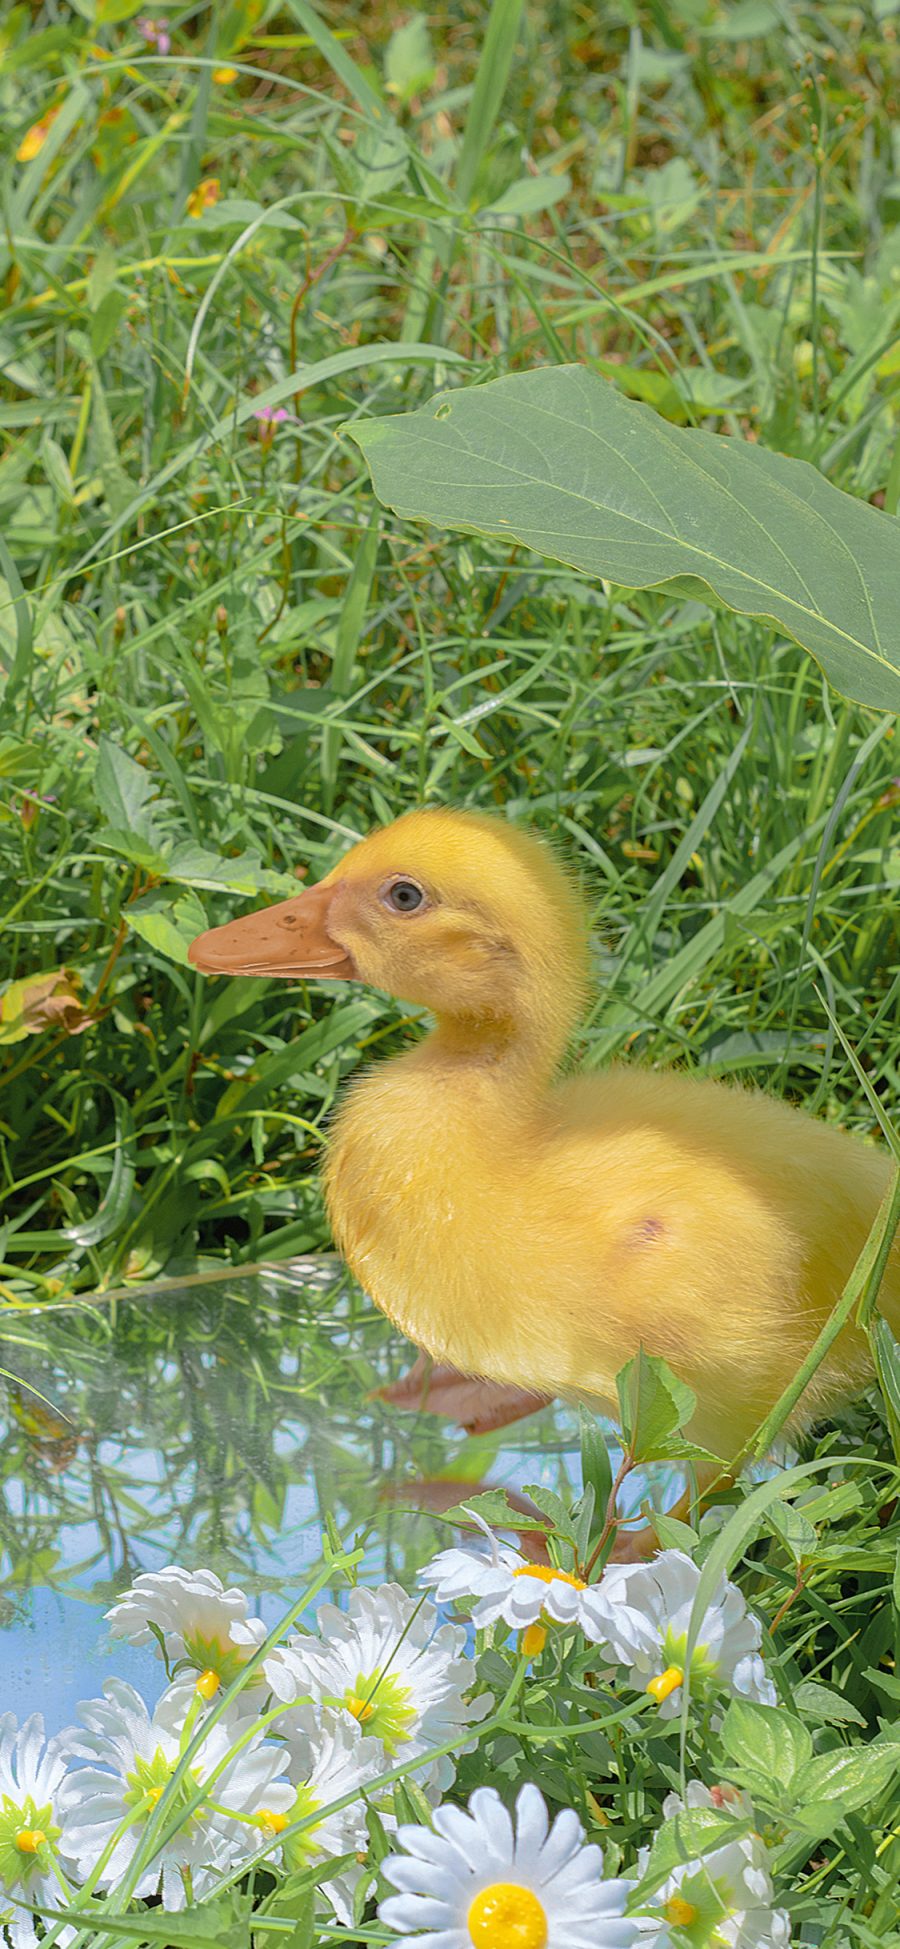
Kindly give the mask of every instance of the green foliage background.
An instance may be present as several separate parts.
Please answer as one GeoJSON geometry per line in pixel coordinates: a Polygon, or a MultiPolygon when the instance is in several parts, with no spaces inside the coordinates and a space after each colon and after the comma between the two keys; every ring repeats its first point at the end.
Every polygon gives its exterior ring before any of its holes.
{"type": "Polygon", "coordinates": [[[578,359],[677,425],[701,425],[811,460],[843,490],[894,512],[900,490],[900,178],[895,173],[896,27],[892,5],[549,4],[450,4],[429,22],[416,9],[251,4],[159,10],[169,52],[143,37],[132,4],[13,6],[1,24],[5,305],[0,320],[0,657],[8,673],[0,735],[0,846],[3,858],[0,1280],[7,1297],[59,1295],[220,1256],[280,1255],[328,1243],[314,1170],[328,1111],[348,1070],[395,1045],[405,1025],[391,1000],[363,992],[201,981],[184,964],[191,934],[325,869],[354,835],[424,799],[501,808],[558,838],[581,869],[595,909],[599,994],[577,1053],[590,1064],[617,1055],[760,1083],[869,1134],[896,1084],[898,765],[892,720],[841,701],[802,652],[770,627],[670,593],[628,593],[498,542],[412,529],[379,508],[343,423],[417,407],[439,386],[578,359]]]}

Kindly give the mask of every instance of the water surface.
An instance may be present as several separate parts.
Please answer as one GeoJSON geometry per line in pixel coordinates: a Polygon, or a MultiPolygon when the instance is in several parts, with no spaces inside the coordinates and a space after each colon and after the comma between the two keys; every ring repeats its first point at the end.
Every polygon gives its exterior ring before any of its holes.
{"type": "Polygon", "coordinates": [[[79,1699],[95,1695],[112,1672],[128,1678],[152,1700],[162,1685],[161,1667],[154,1655],[110,1640],[102,1613],[137,1572],[172,1563],[208,1567],[247,1590],[253,1610],[273,1624],[300,1593],[321,1559],[327,1520],[345,1540],[364,1537],[363,1582],[394,1578],[410,1586],[420,1563],[453,1539],[453,1532],[420,1502],[455,1503],[476,1482],[521,1489],[530,1482],[571,1494],[579,1479],[575,1417],[561,1405],[486,1437],[475,1438],[431,1415],[403,1413],[373,1397],[373,1390],[408,1367],[412,1349],[328,1259],[143,1289],[124,1298],[0,1314],[0,1472],[0,1710],[43,1710],[49,1731],[70,1722],[79,1699]]]}

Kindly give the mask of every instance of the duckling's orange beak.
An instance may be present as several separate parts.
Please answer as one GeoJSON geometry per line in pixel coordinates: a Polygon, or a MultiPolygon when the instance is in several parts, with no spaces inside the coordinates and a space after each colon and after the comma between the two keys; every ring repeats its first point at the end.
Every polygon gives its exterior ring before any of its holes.
{"type": "Polygon", "coordinates": [[[188,949],[188,959],[201,973],[213,974],[329,979],[358,979],[352,958],[328,933],[329,910],[338,885],[322,883],[270,908],[258,910],[199,935],[188,949]]]}

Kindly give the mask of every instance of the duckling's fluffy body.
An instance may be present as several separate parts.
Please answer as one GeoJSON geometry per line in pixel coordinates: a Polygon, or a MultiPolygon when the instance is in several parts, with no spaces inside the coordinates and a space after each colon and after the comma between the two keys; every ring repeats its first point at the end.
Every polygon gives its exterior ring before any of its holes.
{"type": "MultiPolygon", "coordinates": [[[[727,1459],[736,1453],[790,1382],[845,1285],[889,1180],[885,1152],[763,1094],[632,1065],[560,1080],[560,1064],[588,994],[587,927],[576,889],[544,844],[500,820],[441,810],[410,814],[355,846],[322,882],[291,901],[230,923],[195,942],[190,957],[207,971],[359,979],[433,1011],[436,1028],[407,1052],[352,1084],[332,1128],[325,1169],[327,1202],[337,1244],[371,1297],[437,1362],[522,1389],[611,1403],[616,1373],[639,1346],[664,1357],[697,1394],[694,1439],[727,1459]]],[[[866,1338],[851,1326],[837,1341],[804,1398],[799,1417],[808,1420],[864,1384],[870,1374],[866,1338]]],[[[900,1332],[900,1259],[894,1251],[879,1303],[900,1332]]]]}
{"type": "MultiPolygon", "coordinates": [[[[608,1404],[615,1399],[614,1376],[639,1345],[663,1357],[698,1394],[694,1438],[722,1456],[733,1454],[785,1388],[842,1290],[874,1216],[887,1176],[881,1155],[773,1100],[691,1078],[622,1068],[560,1084],[528,1107],[501,1102],[498,1071],[439,1067],[424,1049],[401,1058],[355,1085],[336,1123],[326,1170],[327,1199],[336,1241],[366,1290],[415,1343],[463,1372],[608,1404]]],[[[865,1340],[850,1331],[841,1338],[804,1401],[806,1418],[863,1385],[870,1373],[865,1340]]],[[[889,1317],[897,1317],[897,1276],[882,1296],[889,1317]]]]}
{"type": "MultiPolygon", "coordinates": [[[[438,1026],[428,1039],[354,1083],[334,1124],[326,1166],[326,1195],[336,1241],[366,1290],[415,1343],[462,1371],[600,1403],[615,1400],[614,1376],[639,1345],[665,1358],[698,1395],[694,1438],[724,1457],[736,1452],[791,1379],[849,1277],[888,1182],[885,1154],[770,1097],[681,1074],[617,1066],[601,1074],[552,1080],[586,989],[584,927],[575,893],[547,851],[513,829],[468,814],[414,814],[356,846],[329,878],[339,882],[328,932],[379,985],[438,1009],[438,1026]],[[354,884],[382,885],[391,873],[410,873],[450,922],[432,942],[417,915],[372,925],[357,912],[354,884]]],[[[802,1403],[806,1420],[864,1384],[870,1373],[865,1338],[851,1329],[843,1335],[802,1403]]],[[[900,1326],[900,1268],[894,1259],[881,1301],[900,1326]]]]}

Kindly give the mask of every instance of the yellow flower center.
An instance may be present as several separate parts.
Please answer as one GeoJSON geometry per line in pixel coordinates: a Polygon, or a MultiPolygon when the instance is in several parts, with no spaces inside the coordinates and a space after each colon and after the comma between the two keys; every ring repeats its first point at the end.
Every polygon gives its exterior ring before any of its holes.
{"type": "Polygon", "coordinates": [[[156,1785],[148,1789],[145,1796],[147,1803],[152,1806],[156,1806],[162,1795],[165,1788],[161,1785],[156,1785]]]}
{"type": "Polygon", "coordinates": [[[376,1708],[371,1701],[363,1699],[356,1694],[351,1694],[345,1701],[347,1710],[355,1717],[360,1724],[366,1724],[374,1715],[376,1708]]]}
{"type": "Polygon", "coordinates": [[[30,1829],[21,1829],[15,1838],[15,1844],[18,1851],[24,1854],[36,1854],[38,1850],[46,1841],[46,1834],[40,1828],[30,1829]]]}
{"type": "Polygon", "coordinates": [[[220,1678],[218,1673],[210,1667],[200,1673],[196,1681],[195,1690],[206,1702],[212,1699],[220,1686],[220,1678]]]}
{"type": "Polygon", "coordinates": [[[545,1949],[548,1939],[548,1922],[543,1906],[531,1890],[516,1884],[496,1883],[483,1890],[470,1905],[467,1918],[470,1940],[476,1949],[545,1949]]]}
{"type": "Polygon", "coordinates": [[[658,1704],[662,1703],[676,1690],[683,1684],[684,1674],[682,1669],[675,1665],[670,1665],[664,1672],[650,1680],[646,1687],[646,1693],[655,1699],[658,1704]]]}
{"type": "Polygon", "coordinates": [[[563,1571],[552,1566],[526,1565],[513,1571],[513,1575],[517,1577],[528,1576],[549,1584],[555,1581],[560,1581],[568,1584],[579,1591],[586,1588],[585,1582],[573,1574],[563,1571]]]}
{"type": "Polygon", "coordinates": [[[540,1655],[546,1643],[547,1635],[546,1629],[541,1624],[532,1624],[522,1632],[520,1644],[523,1655],[527,1658],[533,1658],[540,1655]]]}
{"type": "Polygon", "coordinates": [[[269,1834],[279,1834],[289,1825],[288,1816],[282,1813],[278,1813],[264,1807],[260,1809],[255,1817],[256,1824],[265,1832],[269,1834]]]}
{"type": "Polygon", "coordinates": [[[675,1926],[684,1928],[689,1926],[696,1918],[699,1911],[693,1904],[678,1894],[673,1894],[665,1903],[663,1912],[667,1920],[675,1926]]]}

